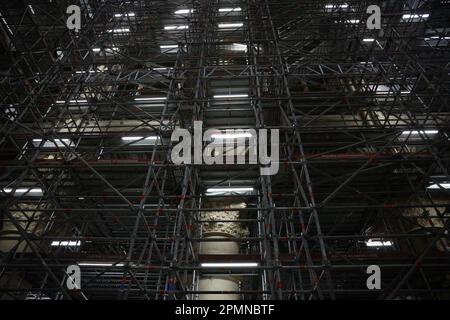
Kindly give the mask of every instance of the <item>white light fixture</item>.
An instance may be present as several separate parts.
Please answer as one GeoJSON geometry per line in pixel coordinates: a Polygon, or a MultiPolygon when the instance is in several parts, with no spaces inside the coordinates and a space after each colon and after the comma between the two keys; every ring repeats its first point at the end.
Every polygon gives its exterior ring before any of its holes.
{"type": "Polygon", "coordinates": [[[160,48],[163,49],[171,49],[178,48],[178,45],[161,45],[160,48]]]}
{"type": "Polygon", "coordinates": [[[6,20],[2,15],[0,12],[0,17],[3,22],[5,25],[8,31],[11,35],[13,35],[13,31],[12,30],[8,24],[6,20]]]}
{"type": "Polygon", "coordinates": [[[248,268],[257,267],[259,264],[255,262],[241,262],[237,263],[201,263],[200,266],[206,268],[248,268]]]}
{"type": "MultiPolygon", "coordinates": [[[[73,142],[69,139],[54,139],[54,143],[53,141],[46,140],[43,145],[44,148],[55,148],[55,144],[58,147],[65,147],[66,145],[71,146],[73,145],[73,142]]],[[[35,147],[39,147],[41,145],[42,141],[42,139],[33,139],[33,144],[35,147]]]]}
{"type": "Polygon", "coordinates": [[[92,48],[92,51],[95,52],[99,52],[102,50],[99,48],[92,48]]]}
{"type": "Polygon", "coordinates": [[[391,246],[394,244],[390,241],[383,241],[379,239],[369,239],[369,240],[365,242],[367,247],[382,247],[391,246]]]}
{"type": "Polygon", "coordinates": [[[253,192],[255,188],[251,187],[230,187],[224,188],[218,187],[214,187],[212,188],[208,188],[206,192],[209,193],[229,193],[227,192],[240,193],[253,192]]]}
{"type": "Polygon", "coordinates": [[[363,42],[373,42],[376,40],[373,38],[365,38],[364,37],[363,42]]]}
{"type": "Polygon", "coordinates": [[[166,26],[165,25],[164,30],[168,31],[175,30],[184,30],[189,29],[189,26],[187,25],[169,25],[171,26],[166,26]]]}
{"type": "Polygon", "coordinates": [[[235,7],[237,8],[219,8],[219,12],[239,12],[243,10],[239,7],[235,7]]]}
{"type": "Polygon", "coordinates": [[[79,262],[78,265],[80,266],[84,266],[101,267],[109,267],[113,266],[120,267],[124,266],[124,263],[118,263],[114,264],[113,262],[79,262]]]}
{"type": "Polygon", "coordinates": [[[360,22],[360,20],[356,19],[349,19],[351,20],[346,20],[347,23],[354,24],[359,24],[360,22]]]}
{"type": "Polygon", "coordinates": [[[194,11],[194,9],[181,9],[174,12],[176,14],[181,14],[179,15],[193,13],[194,11]]]}
{"type": "Polygon", "coordinates": [[[228,133],[212,134],[211,137],[215,139],[230,139],[247,138],[251,138],[252,136],[252,134],[247,132],[248,133],[228,133]]]}
{"type": "Polygon", "coordinates": [[[406,20],[411,19],[428,19],[430,15],[428,14],[404,14],[402,17],[402,19],[406,20]]]}
{"type": "Polygon", "coordinates": [[[161,45],[160,48],[162,53],[171,54],[176,54],[178,51],[179,46],[177,45],[161,45]]]}
{"type": "Polygon", "coordinates": [[[51,244],[51,246],[58,247],[77,247],[81,246],[81,241],[79,240],[77,241],[53,241],[51,244]]]}
{"type": "Polygon", "coordinates": [[[226,99],[243,98],[248,98],[248,94],[231,94],[229,95],[213,95],[214,99],[226,99]]]}
{"type": "Polygon", "coordinates": [[[137,97],[133,100],[138,101],[162,101],[167,100],[167,97],[137,97]]]}
{"type": "Polygon", "coordinates": [[[331,4],[328,4],[324,6],[326,7],[324,8],[329,9],[335,9],[339,8],[344,9],[348,8],[348,4],[335,5],[331,4]]]}
{"type": "MultiPolygon", "coordinates": [[[[43,190],[40,188],[33,188],[29,189],[25,188],[19,188],[15,190],[14,195],[15,196],[20,196],[25,194],[25,193],[29,196],[42,196],[43,194],[43,190]]],[[[2,190],[6,193],[12,193],[13,188],[5,188],[2,190]]]]}
{"type": "Polygon", "coordinates": [[[113,29],[107,31],[110,33],[129,33],[130,31],[130,29],[128,28],[116,28],[118,29],[113,29]]]}
{"type": "Polygon", "coordinates": [[[114,16],[115,18],[128,17],[135,17],[135,13],[131,12],[130,13],[122,14],[115,14],[114,16]]]}
{"type": "Polygon", "coordinates": [[[231,47],[232,52],[233,51],[236,51],[247,52],[247,45],[243,44],[235,43],[233,43],[231,47]]]}
{"type": "MultiPolygon", "coordinates": [[[[135,136],[137,137],[122,137],[122,140],[125,141],[134,141],[144,139],[144,137],[139,137],[135,136]]],[[[150,137],[145,138],[145,140],[155,140],[158,138],[154,136],[150,137]]]]}
{"type": "Polygon", "coordinates": [[[427,130],[423,131],[404,131],[403,130],[402,135],[418,135],[422,134],[430,135],[437,134],[440,132],[437,130],[427,130]]]}
{"type": "Polygon", "coordinates": [[[243,27],[243,23],[222,23],[224,24],[219,24],[218,27],[222,29],[237,28],[243,27]]]}
{"type": "Polygon", "coordinates": [[[445,182],[445,183],[434,184],[427,187],[427,189],[433,190],[448,189],[446,190],[450,189],[450,184],[449,182],[445,182]]]}
{"type": "Polygon", "coordinates": [[[77,71],[74,73],[78,74],[93,73],[97,72],[94,70],[87,70],[89,71],[79,70],[81,71],[77,71]]]}
{"type": "MultiPolygon", "coordinates": [[[[70,100],[69,103],[72,104],[77,104],[77,103],[79,104],[88,103],[88,101],[84,99],[80,100],[70,100]]],[[[57,103],[55,104],[65,104],[66,102],[67,101],[59,100],[55,102],[57,103]]]]}
{"type": "Polygon", "coordinates": [[[34,15],[36,14],[33,7],[31,6],[33,5],[28,5],[28,9],[29,8],[31,13],[34,15]]]}

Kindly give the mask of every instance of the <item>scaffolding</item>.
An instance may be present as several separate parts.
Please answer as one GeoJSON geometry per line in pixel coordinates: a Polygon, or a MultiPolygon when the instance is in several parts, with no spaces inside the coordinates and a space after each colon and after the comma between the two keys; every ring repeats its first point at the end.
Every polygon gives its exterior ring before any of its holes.
{"type": "Polygon", "coordinates": [[[3,1],[0,10],[0,299],[198,299],[198,277],[207,274],[227,274],[241,278],[238,294],[242,300],[389,299],[450,299],[449,210],[450,177],[449,173],[450,1],[412,0],[407,1],[237,0],[98,1],[80,0],[82,26],[78,33],[66,27],[68,1],[3,1]],[[280,130],[280,171],[274,176],[260,175],[261,164],[174,164],[170,156],[175,143],[170,137],[176,128],[194,131],[194,124],[201,120],[205,129],[280,130]],[[248,235],[225,239],[202,237],[202,227],[206,224],[237,223],[249,230],[248,235]],[[200,244],[216,241],[239,243],[239,254],[200,254],[200,244]],[[82,290],[67,290],[67,267],[77,263],[82,269],[82,290]],[[382,30],[369,30],[366,25],[369,5],[379,5],[382,11],[382,30]],[[232,220],[209,220],[211,211],[230,211],[229,201],[246,203],[232,220]],[[368,290],[366,269],[377,264],[382,270],[381,290],[368,290]],[[253,267],[222,268],[204,267],[204,263],[255,263],[253,267]],[[221,207],[204,205],[209,201],[225,204],[221,207]],[[213,193],[218,187],[230,191],[213,193]]]}

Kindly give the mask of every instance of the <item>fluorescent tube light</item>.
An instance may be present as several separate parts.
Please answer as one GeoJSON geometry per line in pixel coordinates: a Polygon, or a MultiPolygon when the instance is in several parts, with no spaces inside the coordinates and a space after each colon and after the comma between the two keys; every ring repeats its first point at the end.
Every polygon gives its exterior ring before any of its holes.
{"type": "Polygon", "coordinates": [[[137,97],[133,100],[138,101],[160,101],[167,100],[167,97],[137,97]]]}
{"type": "Polygon", "coordinates": [[[148,137],[144,139],[144,137],[134,136],[135,137],[132,136],[128,137],[122,137],[121,139],[124,141],[128,141],[145,140],[155,140],[159,137],[154,136],[148,137]]]}
{"type": "Polygon", "coordinates": [[[233,43],[231,47],[231,50],[234,51],[240,51],[247,52],[247,45],[237,43],[233,43]]]}
{"type": "Polygon", "coordinates": [[[29,8],[31,13],[34,15],[36,14],[33,7],[31,6],[33,5],[28,5],[28,9],[29,8]]]}
{"type": "Polygon", "coordinates": [[[169,49],[178,48],[178,45],[161,45],[160,48],[163,49],[169,49]]]}
{"type": "Polygon", "coordinates": [[[124,263],[118,263],[114,264],[113,262],[79,262],[78,265],[81,266],[85,266],[102,267],[108,267],[113,266],[120,267],[124,266],[124,263]]]}
{"type": "Polygon", "coordinates": [[[254,191],[254,188],[250,187],[230,187],[224,188],[218,187],[214,187],[212,188],[208,188],[206,192],[209,193],[223,193],[230,192],[239,193],[250,192],[254,191]]]}
{"type": "Polygon", "coordinates": [[[164,30],[170,31],[171,30],[185,30],[189,28],[189,26],[187,25],[172,25],[168,26],[166,26],[165,25],[164,30]]]}
{"type": "Polygon", "coordinates": [[[81,241],[79,240],[77,241],[53,241],[51,244],[51,246],[55,246],[70,247],[77,247],[81,246],[81,241]]]}
{"type": "Polygon", "coordinates": [[[219,12],[239,12],[243,10],[239,7],[235,7],[237,8],[219,8],[219,12]]]}
{"type": "Polygon", "coordinates": [[[212,138],[217,139],[231,139],[244,138],[248,138],[252,137],[252,134],[250,133],[221,133],[219,134],[215,134],[211,135],[212,138]]]}
{"type": "Polygon", "coordinates": [[[119,28],[117,29],[113,29],[107,31],[110,33],[129,33],[130,31],[130,29],[128,28],[119,28]]]}
{"type": "Polygon", "coordinates": [[[419,19],[423,18],[424,19],[428,19],[430,15],[428,14],[404,14],[402,17],[402,19],[406,20],[411,19],[419,19]]]}
{"type": "Polygon", "coordinates": [[[229,95],[213,95],[214,99],[224,99],[241,98],[248,98],[248,94],[231,94],[229,95]]]}
{"type": "Polygon", "coordinates": [[[363,42],[373,42],[376,40],[373,38],[365,38],[364,37],[363,42]]]}
{"type": "Polygon", "coordinates": [[[223,29],[226,28],[236,28],[243,27],[243,23],[222,23],[224,24],[219,24],[218,27],[223,29]]]}
{"type": "MultiPolygon", "coordinates": [[[[73,144],[73,142],[69,139],[54,139],[54,142],[49,140],[46,140],[43,145],[44,148],[55,148],[55,144],[58,147],[65,147],[65,145],[72,146],[73,144]]],[[[33,139],[33,145],[37,147],[39,147],[42,142],[42,139],[33,139]]]]}
{"type": "Polygon", "coordinates": [[[378,247],[391,246],[394,244],[390,241],[383,241],[379,239],[368,239],[370,240],[366,241],[366,246],[371,247],[378,247]]]}
{"type": "Polygon", "coordinates": [[[324,8],[329,9],[341,8],[343,9],[348,8],[348,4],[344,4],[338,5],[329,4],[324,6],[326,7],[324,8]]]}
{"type": "Polygon", "coordinates": [[[246,268],[257,267],[259,264],[255,262],[241,262],[237,263],[200,263],[201,267],[210,268],[246,268]]]}
{"type": "Polygon", "coordinates": [[[403,130],[402,135],[413,135],[426,134],[428,135],[437,134],[440,132],[437,130],[427,130],[423,131],[404,131],[403,130]]]}
{"type": "MultiPolygon", "coordinates": [[[[42,196],[43,194],[43,190],[40,188],[33,188],[29,189],[25,188],[19,188],[15,190],[14,196],[20,196],[25,194],[25,193],[30,196],[42,196]]],[[[5,188],[2,190],[6,193],[12,193],[13,188],[5,188]]]]}
{"type": "Polygon", "coordinates": [[[450,183],[448,182],[444,183],[434,184],[427,187],[427,189],[434,190],[446,189],[450,189],[450,183]]]}
{"type": "Polygon", "coordinates": [[[115,14],[114,16],[115,18],[128,17],[135,17],[135,13],[131,12],[130,13],[122,14],[115,14]]]}
{"type": "Polygon", "coordinates": [[[174,12],[176,14],[186,14],[193,13],[194,11],[194,9],[181,9],[174,12]]]}
{"type": "MultiPolygon", "coordinates": [[[[88,101],[84,99],[80,100],[70,100],[69,102],[70,104],[74,104],[78,103],[80,104],[84,103],[88,103],[88,101]]],[[[55,102],[57,103],[55,104],[65,104],[66,102],[67,101],[59,100],[55,102]]]]}

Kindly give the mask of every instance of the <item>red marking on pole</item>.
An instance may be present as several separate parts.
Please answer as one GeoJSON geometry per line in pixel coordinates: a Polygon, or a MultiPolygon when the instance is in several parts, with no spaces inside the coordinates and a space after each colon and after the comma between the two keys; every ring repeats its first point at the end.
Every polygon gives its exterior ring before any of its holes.
{"type": "Polygon", "coordinates": [[[314,197],[314,193],[312,192],[310,192],[309,195],[312,200],[314,197]]]}
{"type": "Polygon", "coordinates": [[[192,229],[192,224],[187,224],[186,227],[189,231],[190,230],[192,229]]]}
{"type": "Polygon", "coordinates": [[[139,198],[141,201],[144,200],[145,196],[144,195],[140,195],[139,198]]]}
{"type": "Polygon", "coordinates": [[[283,289],[283,283],[281,282],[277,282],[276,284],[276,288],[279,289],[283,289]]]}
{"type": "Polygon", "coordinates": [[[270,191],[268,194],[268,197],[271,201],[272,199],[272,194],[270,191]]]}
{"type": "Polygon", "coordinates": [[[393,206],[395,205],[386,203],[382,206],[386,209],[389,209],[395,207],[393,206]]]}
{"type": "Polygon", "coordinates": [[[70,213],[72,210],[69,208],[65,208],[64,211],[66,213],[70,213]]]}
{"type": "Polygon", "coordinates": [[[157,211],[157,213],[163,213],[164,211],[164,209],[162,208],[158,208],[157,211]]]}

